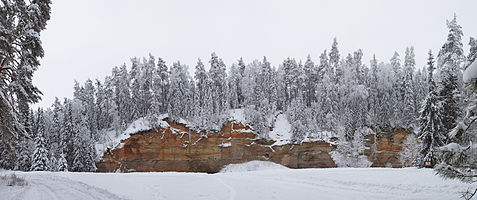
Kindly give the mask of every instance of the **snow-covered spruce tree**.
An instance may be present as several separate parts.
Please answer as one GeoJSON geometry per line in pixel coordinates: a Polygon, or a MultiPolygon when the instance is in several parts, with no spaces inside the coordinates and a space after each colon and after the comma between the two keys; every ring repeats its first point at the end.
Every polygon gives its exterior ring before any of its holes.
{"type": "Polygon", "coordinates": [[[267,118],[273,115],[275,111],[275,97],[274,95],[276,86],[276,82],[272,81],[275,79],[273,71],[269,62],[268,62],[264,56],[263,62],[255,62],[251,65],[258,73],[255,74],[253,79],[254,81],[253,88],[250,88],[253,90],[252,95],[249,102],[250,105],[247,109],[246,116],[253,125],[254,129],[261,138],[268,138],[269,127],[272,125],[268,122],[267,118]]]}
{"type": "Polygon", "coordinates": [[[14,140],[25,136],[25,129],[19,115],[20,109],[24,111],[28,111],[28,104],[39,102],[41,93],[32,83],[32,77],[39,65],[39,58],[43,57],[44,53],[41,43],[40,32],[46,28],[47,22],[50,18],[50,0],[24,1],[5,0],[0,3],[0,35],[0,59],[5,58],[8,66],[12,69],[0,72],[0,125],[0,161],[0,167],[12,169],[14,166],[16,148],[14,140]]]}
{"type": "Polygon", "coordinates": [[[413,47],[406,48],[405,56],[403,74],[404,72],[404,77],[402,85],[403,91],[403,119],[404,127],[408,129],[413,127],[415,122],[416,114],[415,100],[413,95],[414,91],[414,87],[413,82],[414,78],[413,76],[415,69],[414,51],[413,47]]]}
{"type": "Polygon", "coordinates": [[[403,75],[400,58],[399,58],[399,53],[395,52],[390,60],[390,62],[392,70],[392,86],[391,99],[392,99],[394,103],[392,105],[392,115],[391,126],[393,127],[402,126],[403,112],[402,113],[403,103],[403,86],[402,84],[404,80],[403,75]]]}
{"type": "Polygon", "coordinates": [[[312,60],[310,55],[309,54],[303,68],[303,71],[305,75],[305,86],[304,93],[306,106],[309,107],[315,102],[316,102],[316,84],[318,81],[318,73],[317,68],[312,60]]]}
{"type": "Polygon", "coordinates": [[[144,58],[143,59],[135,58],[131,59],[132,65],[130,73],[131,92],[132,96],[132,102],[133,120],[139,118],[147,116],[150,114],[151,104],[153,94],[152,93],[153,73],[156,69],[155,68],[155,59],[150,53],[148,59],[144,58]]]}
{"type": "Polygon", "coordinates": [[[242,107],[244,106],[244,96],[242,88],[243,80],[243,76],[244,78],[246,66],[243,60],[243,58],[240,58],[238,61],[238,68],[240,76],[239,77],[239,82],[237,88],[238,88],[237,93],[238,91],[238,102],[241,108],[242,107]]]}
{"type": "Polygon", "coordinates": [[[95,160],[96,156],[95,155],[96,152],[94,148],[90,130],[87,126],[89,123],[86,113],[84,105],[77,98],[72,101],[72,116],[74,124],[73,125],[73,132],[72,145],[74,148],[72,164],[70,166],[72,171],[96,171],[95,160]]]}
{"type": "Polygon", "coordinates": [[[240,82],[241,76],[237,65],[233,64],[229,70],[229,74],[227,78],[227,82],[229,90],[228,89],[227,97],[229,105],[228,106],[233,109],[238,108],[239,108],[240,104],[239,106],[240,82]]]}
{"type": "MultiPolygon", "coordinates": [[[[471,183],[477,182],[477,127],[476,123],[477,119],[477,63],[475,60],[473,64],[469,65],[464,73],[464,79],[467,92],[466,101],[468,105],[465,109],[465,115],[463,118],[449,134],[450,139],[452,142],[440,148],[438,152],[439,157],[442,162],[438,164],[435,168],[438,174],[446,178],[458,179],[464,182],[471,183]]],[[[462,196],[466,199],[471,199],[477,193],[477,189],[475,189],[466,191],[462,196]]]]}
{"type": "Polygon", "coordinates": [[[57,161],[57,167],[56,165],[57,171],[61,171],[66,172],[68,171],[68,166],[65,154],[63,153],[61,153],[59,159],[57,161]]]}
{"type": "Polygon", "coordinates": [[[337,114],[338,108],[338,98],[336,82],[334,80],[334,75],[332,65],[328,64],[328,60],[326,56],[326,50],[320,57],[320,67],[323,71],[323,75],[320,83],[318,86],[319,92],[317,93],[318,97],[317,98],[319,102],[320,110],[317,118],[319,126],[324,130],[330,131],[334,131],[336,127],[337,114]]]}
{"type": "Polygon", "coordinates": [[[115,130],[118,132],[120,132],[125,129],[127,125],[132,120],[132,103],[130,90],[131,90],[130,84],[129,80],[130,80],[128,71],[125,64],[120,67],[120,68],[113,71],[114,98],[116,111],[118,116],[117,118],[115,130]]]}
{"type": "Polygon", "coordinates": [[[428,66],[428,95],[424,101],[421,109],[419,121],[419,131],[418,136],[421,141],[422,145],[422,150],[420,151],[421,157],[420,161],[420,166],[424,166],[424,162],[430,160],[433,166],[438,162],[436,155],[436,152],[438,148],[444,145],[446,139],[445,132],[443,132],[444,126],[442,119],[442,113],[443,109],[439,103],[437,94],[436,89],[436,85],[434,81],[433,75],[434,69],[434,59],[431,51],[429,51],[428,66]]]}
{"type": "Polygon", "coordinates": [[[195,67],[195,72],[194,76],[195,80],[195,94],[194,105],[195,105],[193,117],[194,116],[193,121],[200,130],[205,130],[207,126],[208,122],[207,118],[210,110],[207,106],[211,103],[207,101],[206,102],[208,94],[208,75],[202,62],[199,58],[195,67]]]}
{"type": "Polygon", "coordinates": [[[339,82],[342,77],[344,73],[340,66],[340,55],[338,47],[338,43],[336,38],[334,38],[333,41],[331,49],[329,55],[329,64],[331,68],[330,69],[331,74],[330,78],[336,78],[333,80],[335,83],[339,82]]]}
{"type": "Polygon", "coordinates": [[[18,145],[23,148],[17,148],[17,154],[16,158],[17,158],[15,165],[16,163],[15,170],[28,171],[31,169],[32,161],[32,156],[31,156],[35,148],[35,145],[31,145],[34,144],[29,138],[23,137],[18,145]]]}
{"type": "Polygon", "coordinates": [[[375,56],[373,54],[373,58],[370,62],[370,75],[368,79],[369,94],[368,101],[369,105],[368,106],[370,114],[371,124],[376,127],[382,125],[382,124],[377,122],[383,117],[380,116],[379,109],[378,111],[381,98],[381,93],[378,89],[380,82],[379,83],[378,70],[378,62],[375,56]]]}
{"type": "Polygon", "coordinates": [[[295,84],[297,76],[296,71],[297,71],[298,65],[294,59],[288,58],[287,59],[283,61],[282,65],[283,73],[283,78],[284,86],[285,98],[284,109],[286,109],[286,107],[296,95],[296,91],[297,87],[295,84]]]}
{"type": "Polygon", "coordinates": [[[32,156],[32,162],[31,171],[45,171],[49,170],[49,166],[48,151],[46,148],[45,133],[45,127],[43,117],[43,111],[39,110],[37,114],[38,114],[38,125],[36,133],[35,142],[35,149],[32,156]]]}
{"type": "Polygon", "coordinates": [[[477,41],[474,37],[470,37],[469,45],[470,45],[469,55],[467,57],[467,63],[466,68],[471,64],[477,59],[477,41]]]}
{"type": "Polygon", "coordinates": [[[462,83],[462,76],[461,65],[464,58],[463,51],[462,36],[463,34],[461,26],[457,24],[456,14],[452,20],[447,22],[447,26],[449,30],[449,33],[446,41],[440,50],[437,59],[437,68],[439,72],[439,88],[440,104],[442,104],[444,112],[443,119],[444,127],[449,131],[454,128],[461,112],[460,108],[462,104],[461,95],[463,86],[462,83]]]}
{"type": "Polygon", "coordinates": [[[420,156],[421,146],[415,134],[409,134],[406,138],[402,145],[402,150],[399,154],[399,160],[401,163],[403,167],[415,167],[420,165],[420,161],[421,155],[420,156]]]}

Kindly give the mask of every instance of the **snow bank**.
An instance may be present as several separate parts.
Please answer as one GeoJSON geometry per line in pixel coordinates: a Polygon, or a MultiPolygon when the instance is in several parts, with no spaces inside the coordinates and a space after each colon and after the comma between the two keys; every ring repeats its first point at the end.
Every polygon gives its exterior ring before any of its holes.
{"type": "Polygon", "coordinates": [[[464,82],[469,82],[471,79],[476,78],[477,78],[477,60],[475,61],[469,66],[468,67],[464,72],[463,77],[464,82]]]}
{"type": "Polygon", "coordinates": [[[238,164],[230,164],[224,167],[220,172],[221,173],[230,173],[241,172],[256,171],[277,170],[286,170],[290,169],[286,167],[272,162],[266,161],[249,161],[251,162],[247,162],[238,164]]]}

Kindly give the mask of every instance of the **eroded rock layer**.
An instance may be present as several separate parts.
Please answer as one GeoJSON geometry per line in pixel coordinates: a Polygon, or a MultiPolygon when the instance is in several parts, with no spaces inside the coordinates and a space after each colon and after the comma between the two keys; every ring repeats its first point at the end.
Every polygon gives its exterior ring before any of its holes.
{"type": "MultiPolygon", "coordinates": [[[[97,165],[97,172],[113,172],[117,171],[126,172],[136,171],[140,172],[159,171],[202,172],[214,173],[219,171],[223,166],[233,163],[240,163],[255,160],[271,161],[292,168],[318,168],[337,167],[328,153],[336,148],[327,142],[306,142],[299,145],[292,145],[272,146],[272,142],[254,140],[255,135],[248,127],[230,122],[224,126],[220,132],[205,134],[191,131],[183,125],[168,122],[170,127],[157,130],[138,133],[123,141],[121,146],[105,152],[101,160],[97,165]]],[[[392,140],[384,135],[376,137],[377,149],[373,155],[369,149],[366,153],[375,164],[373,166],[381,167],[386,166],[401,167],[396,155],[401,149],[402,139],[400,135],[392,140]]],[[[374,136],[368,138],[367,143],[368,147],[375,142],[374,136]]]]}

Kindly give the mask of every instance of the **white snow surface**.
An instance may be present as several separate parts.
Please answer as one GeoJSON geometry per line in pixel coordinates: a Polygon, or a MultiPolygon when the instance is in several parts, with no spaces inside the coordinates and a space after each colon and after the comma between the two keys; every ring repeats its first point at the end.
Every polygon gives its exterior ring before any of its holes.
{"type": "Polygon", "coordinates": [[[13,173],[26,179],[28,186],[12,186],[0,185],[0,199],[4,200],[83,199],[123,199],[140,200],[173,199],[177,200],[200,199],[234,200],[249,199],[279,200],[284,199],[342,199],[346,200],[351,199],[359,200],[372,199],[400,200],[411,199],[433,199],[438,200],[459,199],[461,193],[469,188],[476,188],[477,184],[471,185],[452,180],[445,180],[435,175],[433,169],[423,169],[409,168],[401,169],[379,168],[366,168],[362,169],[350,168],[331,168],[327,169],[285,169],[222,173],[213,174],[168,172],[164,173],[83,173],[61,172],[23,172],[1,171],[0,176],[13,173]]]}
{"type": "Polygon", "coordinates": [[[232,109],[230,110],[229,111],[229,119],[237,123],[241,123],[243,125],[247,125],[244,113],[244,109],[232,109]]]}
{"type": "Polygon", "coordinates": [[[255,171],[276,170],[283,170],[290,169],[286,167],[272,162],[266,161],[249,161],[251,162],[247,162],[238,164],[230,164],[224,167],[220,172],[221,173],[245,172],[251,171],[255,171]]]}
{"type": "Polygon", "coordinates": [[[467,68],[464,72],[463,74],[463,78],[464,82],[467,82],[474,78],[477,78],[477,60],[475,61],[469,66],[467,68]]]}
{"type": "Polygon", "coordinates": [[[291,142],[292,133],[291,130],[291,125],[288,120],[285,114],[278,114],[274,123],[274,125],[273,130],[269,132],[269,136],[271,140],[277,141],[271,146],[282,145],[287,144],[291,142]]]}

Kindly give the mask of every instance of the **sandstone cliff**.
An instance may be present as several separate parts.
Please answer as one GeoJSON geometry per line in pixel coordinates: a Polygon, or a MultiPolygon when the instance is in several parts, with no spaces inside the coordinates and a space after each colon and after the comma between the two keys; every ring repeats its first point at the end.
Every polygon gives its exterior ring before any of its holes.
{"type": "MultiPolygon", "coordinates": [[[[141,172],[152,171],[206,172],[211,173],[218,172],[223,166],[233,163],[238,163],[255,160],[262,160],[271,161],[292,168],[324,168],[336,166],[328,153],[336,147],[326,142],[305,142],[300,145],[293,145],[289,144],[278,146],[272,146],[273,142],[254,140],[255,134],[246,126],[230,122],[223,126],[220,132],[207,134],[191,131],[183,124],[167,122],[170,126],[153,131],[146,131],[137,133],[122,141],[122,146],[105,152],[101,160],[97,165],[97,172],[113,172],[117,171],[126,172],[137,171],[141,172]]],[[[373,163],[374,167],[382,167],[387,166],[400,167],[397,154],[401,149],[401,145],[407,134],[404,130],[395,132],[394,138],[386,136],[389,134],[383,134],[376,136],[372,135],[366,139],[368,149],[365,153],[373,163]],[[372,147],[376,141],[376,151],[371,151],[372,147]]]]}

